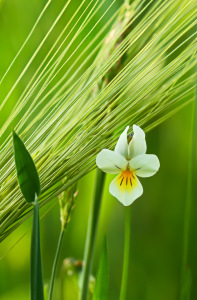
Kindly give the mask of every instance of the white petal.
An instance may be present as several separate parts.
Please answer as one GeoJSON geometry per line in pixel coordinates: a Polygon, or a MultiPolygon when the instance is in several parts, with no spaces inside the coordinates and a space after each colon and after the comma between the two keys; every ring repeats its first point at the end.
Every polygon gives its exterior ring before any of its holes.
{"type": "Polygon", "coordinates": [[[128,158],[128,145],[127,134],[129,127],[128,125],[126,128],[120,136],[116,145],[115,150],[115,151],[119,153],[126,158],[128,158]]]}
{"type": "Polygon", "coordinates": [[[96,159],[96,163],[99,168],[103,171],[107,173],[115,174],[119,173],[122,170],[126,169],[128,162],[122,155],[118,153],[107,149],[103,149],[97,156],[96,159]]]}
{"type": "Polygon", "coordinates": [[[160,164],[159,160],[157,156],[152,154],[142,154],[130,160],[130,163],[129,161],[131,171],[135,171],[134,172],[137,176],[144,177],[149,177],[154,175],[158,170],[160,166],[160,164]]]}
{"type": "Polygon", "coordinates": [[[139,155],[147,153],[146,152],[147,148],[145,138],[145,134],[143,130],[138,126],[137,125],[133,125],[133,130],[134,134],[132,139],[128,146],[129,158],[132,158],[139,155]]]}
{"type": "Polygon", "coordinates": [[[122,175],[123,171],[122,173],[115,177],[115,178],[111,183],[109,187],[109,189],[110,193],[120,201],[124,206],[128,206],[129,205],[136,199],[141,196],[143,192],[143,188],[140,182],[135,174],[130,173],[134,176],[130,178],[123,177],[125,178],[123,179],[122,175]],[[128,179],[127,181],[125,180],[128,179]],[[131,178],[131,182],[130,180],[131,178]]]}

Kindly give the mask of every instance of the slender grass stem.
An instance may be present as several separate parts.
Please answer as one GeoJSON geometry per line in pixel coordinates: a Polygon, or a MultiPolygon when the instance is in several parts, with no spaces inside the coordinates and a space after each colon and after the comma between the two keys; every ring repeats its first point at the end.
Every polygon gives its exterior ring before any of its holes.
{"type": "Polygon", "coordinates": [[[57,248],[55,257],[52,271],[50,284],[49,291],[49,298],[47,299],[51,300],[52,298],[53,288],[55,276],[57,265],[58,260],[61,246],[62,244],[64,233],[65,230],[61,229],[59,239],[57,248]]]}
{"type": "Polygon", "coordinates": [[[104,173],[98,169],[97,168],[96,172],[94,189],[89,218],[88,224],[88,228],[85,247],[83,266],[81,281],[81,283],[80,300],[87,300],[88,290],[89,278],[92,259],[93,252],[94,248],[95,240],[96,233],[100,210],[103,190],[105,179],[105,173],[104,173]]]}
{"type": "Polygon", "coordinates": [[[128,278],[129,264],[130,245],[130,225],[131,219],[130,206],[129,206],[125,208],[125,235],[124,248],[124,252],[123,269],[122,278],[120,296],[120,300],[125,300],[126,298],[126,294],[128,278]]]}
{"type": "Polygon", "coordinates": [[[185,298],[185,276],[186,268],[188,261],[189,236],[190,224],[191,218],[192,196],[193,183],[195,163],[195,158],[197,146],[196,135],[197,137],[197,93],[196,91],[196,96],[194,101],[193,112],[192,133],[191,147],[189,164],[188,173],[187,193],[186,197],[185,208],[184,225],[183,240],[183,242],[182,263],[180,287],[180,298],[181,300],[185,298]]]}
{"type": "Polygon", "coordinates": [[[39,208],[38,204],[37,195],[35,195],[35,200],[33,214],[33,224],[32,228],[31,247],[31,300],[35,300],[39,299],[40,300],[44,300],[43,284],[42,271],[41,255],[40,244],[40,237],[39,216],[39,208]]]}

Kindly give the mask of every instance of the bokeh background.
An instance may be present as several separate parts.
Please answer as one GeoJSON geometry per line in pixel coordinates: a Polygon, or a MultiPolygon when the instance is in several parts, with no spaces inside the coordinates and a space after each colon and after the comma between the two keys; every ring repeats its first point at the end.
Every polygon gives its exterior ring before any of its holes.
{"type": "MultiPolygon", "coordinates": [[[[132,218],[131,239],[131,252],[129,274],[128,294],[127,299],[148,300],[173,300],[178,299],[178,292],[180,276],[182,249],[183,228],[187,187],[188,167],[190,152],[192,116],[192,106],[191,104],[147,134],[148,153],[154,153],[160,158],[161,167],[159,171],[154,177],[140,180],[144,187],[144,194],[131,205],[132,218]]],[[[29,299],[29,282],[30,278],[29,259],[31,228],[31,219],[28,219],[0,245],[0,300],[24,300],[29,299]]],[[[124,207],[114,198],[109,193],[108,188],[113,176],[107,175],[98,232],[96,239],[96,248],[93,266],[93,275],[96,274],[102,241],[105,233],[107,237],[109,258],[110,282],[109,289],[109,300],[118,300],[121,280],[124,232],[124,207]]],[[[25,39],[46,1],[34,0],[30,1],[20,0],[0,0],[0,76],[1,78],[25,39]]],[[[60,299],[60,277],[62,261],[66,258],[71,257],[82,260],[84,248],[90,204],[93,189],[95,172],[93,171],[80,180],[78,184],[79,195],[76,202],[76,206],[66,232],[61,252],[54,292],[54,299],[60,299]]],[[[44,278],[46,285],[49,281],[51,270],[60,228],[58,199],[54,199],[54,201],[41,210],[41,241],[43,260],[44,278]]],[[[192,273],[192,283],[191,300],[197,300],[197,289],[195,285],[197,281],[197,241],[196,237],[197,227],[197,203],[193,200],[191,214],[189,253],[189,267],[192,273]]],[[[73,277],[64,279],[64,287],[65,299],[76,300],[76,288],[73,277]]],[[[24,56],[24,63],[32,54],[33,43],[27,49],[24,56]]],[[[41,38],[48,25],[47,18],[39,29],[41,38]]],[[[16,79],[17,71],[14,67],[8,75],[11,81],[16,79]]],[[[9,107],[7,107],[0,121],[3,122],[9,114],[9,107]]],[[[75,10],[80,1],[74,0],[71,9],[75,10]]],[[[56,13],[52,8],[47,16],[52,16],[56,13]]],[[[194,200],[197,189],[194,185],[193,196],[194,200]]],[[[115,5],[119,6],[123,1],[117,1],[115,5]]],[[[19,95],[23,87],[18,87],[19,95]]],[[[0,103],[3,98],[0,94],[0,103]]],[[[15,101],[14,96],[10,101],[15,101]]]]}

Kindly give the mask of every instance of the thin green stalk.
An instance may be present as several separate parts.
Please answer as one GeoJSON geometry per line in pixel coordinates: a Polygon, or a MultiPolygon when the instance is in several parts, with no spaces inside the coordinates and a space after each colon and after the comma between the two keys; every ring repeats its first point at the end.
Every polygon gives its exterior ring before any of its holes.
{"type": "Polygon", "coordinates": [[[52,271],[50,284],[49,291],[49,298],[47,299],[51,300],[52,298],[53,288],[55,276],[57,265],[58,260],[61,246],[62,244],[64,233],[65,230],[63,229],[61,229],[59,238],[58,243],[58,244],[55,257],[52,271]]]}
{"type": "Polygon", "coordinates": [[[83,265],[81,281],[80,300],[87,300],[88,290],[89,278],[92,259],[93,252],[94,248],[95,240],[96,233],[100,210],[103,190],[105,179],[105,173],[98,169],[97,168],[96,172],[94,189],[89,218],[88,224],[88,228],[85,248],[83,265]]]}
{"type": "Polygon", "coordinates": [[[186,269],[188,262],[188,258],[189,238],[189,234],[191,217],[192,197],[193,181],[194,175],[195,161],[195,157],[197,145],[196,139],[197,135],[197,91],[196,93],[196,97],[194,101],[193,112],[192,133],[191,147],[189,164],[188,173],[187,194],[186,198],[185,207],[184,225],[183,242],[182,263],[181,275],[180,300],[185,299],[186,287],[185,288],[186,274],[187,270],[186,269]]]}
{"type": "Polygon", "coordinates": [[[33,224],[32,228],[31,247],[31,300],[44,300],[43,284],[42,271],[41,255],[40,246],[40,239],[39,218],[39,209],[38,204],[37,195],[35,195],[34,209],[33,214],[33,224]]]}
{"type": "Polygon", "coordinates": [[[124,254],[123,267],[122,280],[121,285],[120,300],[125,300],[126,298],[127,285],[128,279],[129,263],[130,245],[130,229],[131,217],[130,206],[129,206],[125,208],[125,233],[124,250],[124,254]]]}
{"type": "Polygon", "coordinates": [[[59,255],[62,243],[65,230],[70,220],[70,216],[71,212],[74,208],[75,202],[75,200],[78,194],[77,189],[76,191],[77,184],[76,184],[71,187],[71,188],[59,195],[60,212],[61,228],[58,243],[55,256],[51,275],[51,279],[49,289],[49,295],[48,299],[51,300],[52,298],[53,288],[56,271],[59,255]]]}

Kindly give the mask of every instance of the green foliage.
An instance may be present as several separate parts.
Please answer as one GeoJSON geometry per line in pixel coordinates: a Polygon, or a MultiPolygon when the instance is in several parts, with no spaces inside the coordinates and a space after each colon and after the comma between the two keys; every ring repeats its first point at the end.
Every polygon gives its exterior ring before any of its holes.
{"type": "Polygon", "coordinates": [[[95,246],[97,231],[99,219],[102,200],[103,195],[103,191],[105,182],[106,174],[99,169],[97,168],[95,176],[94,187],[93,195],[92,198],[90,211],[88,221],[88,228],[86,238],[84,256],[84,260],[83,258],[84,264],[82,270],[81,280],[80,287],[81,287],[80,294],[80,300],[86,300],[88,292],[89,280],[90,278],[92,261],[93,253],[95,246]]]}
{"type": "Polygon", "coordinates": [[[2,171],[0,180],[1,196],[0,240],[4,239],[16,227],[21,218],[31,213],[19,192],[13,167],[13,157],[10,130],[14,127],[20,135],[22,134],[28,148],[35,158],[42,186],[42,194],[39,198],[43,206],[76,182],[95,167],[95,156],[103,148],[112,148],[124,126],[134,123],[140,125],[147,131],[153,128],[194,99],[195,76],[194,72],[196,48],[195,29],[195,0],[134,1],[128,6],[128,1],[122,4],[116,5],[116,1],[83,1],[73,8],[68,1],[62,5],[56,1],[48,1],[43,9],[23,45],[2,77],[0,87],[2,98],[0,105],[1,116],[0,135],[0,167],[2,171]],[[62,178],[66,178],[66,183],[62,183],[62,178]]]}
{"type": "Polygon", "coordinates": [[[20,187],[24,197],[28,203],[33,202],[34,202],[35,198],[35,193],[38,197],[40,194],[40,183],[38,174],[32,158],[26,148],[24,144],[17,134],[13,131],[13,135],[14,153],[17,176],[20,187]]]}
{"type": "Polygon", "coordinates": [[[37,197],[35,197],[34,209],[33,214],[33,225],[32,230],[31,251],[31,300],[44,300],[43,284],[42,271],[41,255],[40,246],[40,238],[39,217],[39,211],[37,197]]]}
{"type": "Polygon", "coordinates": [[[40,183],[38,174],[32,158],[31,157],[24,144],[17,134],[13,130],[13,138],[14,150],[15,162],[17,173],[18,181],[23,195],[28,203],[34,202],[33,219],[32,233],[31,248],[31,300],[44,300],[43,288],[42,269],[41,259],[40,244],[39,214],[38,202],[37,197],[40,193],[40,183]]]}
{"type": "Polygon", "coordinates": [[[190,150],[189,161],[187,181],[187,193],[185,203],[185,211],[184,220],[183,237],[182,258],[181,281],[180,279],[181,284],[180,291],[180,300],[189,300],[190,298],[191,290],[192,274],[190,269],[189,260],[190,233],[191,229],[192,210],[194,197],[193,194],[193,190],[195,183],[195,172],[196,174],[195,166],[195,162],[197,155],[197,144],[196,140],[197,132],[197,92],[195,98],[193,105],[193,112],[191,141],[190,150]]]}
{"type": "Polygon", "coordinates": [[[103,243],[103,245],[101,255],[99,263],[98,273],[97,274],[95,287],[94,289],[93,300],[107,300],[108,298],[108,287],[109,279],[108,260],[108,256],[107,245],[106,236],[103,243]]]}

